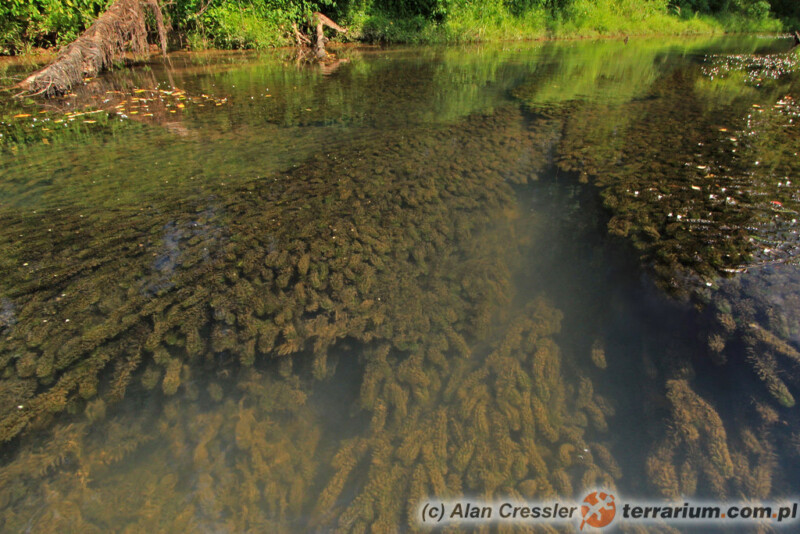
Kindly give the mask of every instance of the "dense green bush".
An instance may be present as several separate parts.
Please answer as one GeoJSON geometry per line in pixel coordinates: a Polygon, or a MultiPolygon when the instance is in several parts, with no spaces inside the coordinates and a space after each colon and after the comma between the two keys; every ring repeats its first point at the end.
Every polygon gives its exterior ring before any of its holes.
{"type": "MultiPolygon", "coordinates": [[[[759,19],[766,18],[770,13],[772,7],[770,1],[764,0],[677,0],[672,2],[675,6],[679,7],[681,11],[688,13],[695,12],[713,14],[738,14],[759,19]]],[[[776,4],[776,0],[772,0],[772,4],[776,4]]],[[[793,3],[797,0],[788,0],[793,3]]]]}
{"type": "Polygon", "coordinates": [[[50,46],[59,45],[70,41],[104,10],[111,0],[1,0],[0,5],[0,53],[13,53],[22,51],[31,46],[50,46]]]}
{"type": "Polygon", "coordinates": [[[195,45],[211,46],[225,48],[265,48],[287,44],[292,22],[303,22],[315,11],[331,12],[336,10],[336,0],[176,0],[167,8],[175,30],[193,37],[190,41],[195,45]]]}
{"type": "Polygon", "coordinates": [[[793,29],[800,29],[800,2],[797,0],[771,0],[771,6],[776,16],[786,19],[793,29]]]}

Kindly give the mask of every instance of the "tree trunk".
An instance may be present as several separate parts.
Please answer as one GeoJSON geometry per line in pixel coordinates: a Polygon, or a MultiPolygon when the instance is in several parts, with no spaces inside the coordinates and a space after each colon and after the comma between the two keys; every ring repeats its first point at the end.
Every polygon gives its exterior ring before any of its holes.
{"type": "Polygon", "coordinates": [[[324,59],[328,54],[325,48],[325,44],[329,41],[324,35],[324,27],[328,27],[342,33],[346,33],[348,30],[340,26],[326,16],[316,11],[313,15],[316,19],[316,41],[314,51],[317,59],[324,59]]]}
{"type": "Polygon", "coordinates": [[[148,9],[153,15],[156,22],[162,53],[166,55],[166,28],[158,0],[115,0],[109,8],[79,37],[60,51],[56,59],[49,65],[35,72],[17,85],[25,93],[52,95],[64,93],[87,77],[94,77],[102,70],[110,67],[115,59],[121,58],[127,50],[136,54],[144,54],[148,51],[146,16],[148,9]]]}

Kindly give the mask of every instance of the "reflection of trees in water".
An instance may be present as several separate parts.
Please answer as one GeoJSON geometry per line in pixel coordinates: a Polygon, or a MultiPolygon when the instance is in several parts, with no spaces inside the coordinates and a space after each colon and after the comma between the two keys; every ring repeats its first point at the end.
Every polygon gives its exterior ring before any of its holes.
{"type": "Polygon", "coordinates": [[[313,154],[342,150],[351,140],[380,136],[385,131],[432,123],[446,124],[498,104],[504,97],[504,92],[534,59],[529,54],[522,64],[507,65],[513,51],[482,51],[480,61],[457,51],[391,52],[391,62],[385,59],[387,52],[348,50],[341,57],[365,59],[342,64],[332,75],[318,68],[296,68],[290,57],[283,64],[274,58],[234,53],[174,57],[170,69],[157,62],[140,69],[117,70],[89,83],[65,99],[44,102],[52,112],[39,116],[40,106],[21,110],[31,116],[0,123],[0,149],[7,152],[0,173],[10,178],[0,181],[1,196],[12,206],[51,206],[78,205],[87,197],[100,198],[105,205],[141,205],[166,192],[191,196],[208,185],[243,182],[299,164],[313,154]]]}

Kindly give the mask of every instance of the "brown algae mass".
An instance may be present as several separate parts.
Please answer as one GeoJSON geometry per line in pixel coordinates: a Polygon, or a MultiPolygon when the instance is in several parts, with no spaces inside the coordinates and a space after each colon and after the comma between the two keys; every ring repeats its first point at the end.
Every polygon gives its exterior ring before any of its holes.
{"type": "Polygon", "coordinates": [[[498,263],[505,253],[475,246],[475,237],[500,215],[514,217],[510,180],[524,181],[535,174],[533,160],[512,171],[523,145],[521,122],[501,114],[477,118],[455,130],[433,133],[453,136],[451,144],[440,146],[433,135],[407,140],[400,136],[381,149],[371,144],[335,158],[319,157],[285,176],[277,175],[197,205],[190,201],[113,214],[112,220],[57,210],[5,218],[4,266],[10,274],[5,294],[14,310],[14,324],[6,328],[2,342],[6,402],[0,423],[3,441],[12,438],[26,426],[98,395],[120,399],[138,367],[148,368],[146,384],[173,394],[195,363],[212,363],[223,354],[251,366],[258,357],[280,357],[306,350],[313,352],[315,376],[326,376],[327,348],[346,336],[366,342],[384,338],[403,351],[418,345],[432,328],[448,326],[448,331],[486,330],[484,307],[509,301],[506,262],[498,263]],[[506,148],[494,161],[476,157],[493,146],[506,148]],[[449,310],[442,316],[429,317],[425,309],[449,310]],[[98,385],[99,374],[107,372],[109,379],[98,385]],[[454,154],[476,154],[472,160],[454,154]]]}
{"type": "MultiPolygon", "coordinates": [[[[520,487],[530,496],[568,490],[583,479],[613,481],[603,470],[592,466],[591,454],[573,455],[589,446],[583,431],[589,420],[605,431],[605,411],[569,423],[568,410],[584,409],[569,401],[559,374],[559,351],[549,336],[558,331],[559,313],[541,302],[512,323],[510,336],[486,359],[474,358],[472,344],[493,342],[498,323],[505,324],[514,294],[509,278],[518,260],[512,184],[534,179],[544,159],[528,152],[532,141],[517,110],[472,118],[463,124],[353,147],[347,154],[315,158],[297,169],[196,204],[192,200],[113,214],[113,218],[54,210],[5,218],[7,261],[11,274],[5,294],[14,318],[4,328],[3,440],[21,437],[20,450],[42,430],[48,432],[48,445],[33,455],[22,451],[4,470],[5,525],[15,529],[32,520],[20,498],[34,490],[42,496],[71,495],[32,519],[38,528],[102,528],[103,499],[133,528],[201,528],[200,518],[238,531],[257,527],[287,529],[298,516],[312,512],[313,522],[346,528],[349,523],[389,525],[405,521],[414,500],[426,491],[471,488],[491,494],[520,487]],[[305,403],[306,394],[292,368],[292,355],[301,354],[318,380],[334,373],[329,351],[347,339],[363,344],[364,377],[358,404],[372,420],[365,436],[317,451],[321,427],[305,403]],[[162,470],[158,478],[115,484],[106,467],[146,454],[152,441],[166,441],[174,455],[137,472],[162,470]],[[163,409],[128,422],[129,412],[108,416],[127,392],[143,389],[165,397],[163,409]],[[375,469],[366,472],[366,492],[335,514],[330,511],[343,491],[352,491],[351,468],[370,457],[375,469]],[[571,477],[547,465],[545,444],[562,451],[560,463],[583,465],[571,477]],[[124,497],[134,484],[162,497],[157,508],[124,497]],[[185,462],[203,475],[183,481],[170,469],[185,462]],[[221,376],[204,391],[196,389],[204,368],[221,376]],[[164,497],[189,483],[194,503],[164,497]],[[439,423],[438,442],[421,443],[422,429],[439,423]],[[280,362],[280,377],[269,378],[253,368],[280,362]],[[47,430],[60,411],[85,415],[47,430]],[[253,514],[232,513],[242,497],[244,491],[253,514]],[[375,461],[403,460],[385,473],[375,461]],[[196,400],[208,395],[215,404],[203,411],[196,400]],[[446,440],[451,431],[457,434],[451,459],[446,440]],[[508,455],[499,458],[491,451],[499,442],[508,455]],[[229,386],[231,372],[244,376],[229,386]],[[234,434],[235,448],[224,443],[234,434]]],[[[593,401],[589,385],[583,402],[593,401]]]]}

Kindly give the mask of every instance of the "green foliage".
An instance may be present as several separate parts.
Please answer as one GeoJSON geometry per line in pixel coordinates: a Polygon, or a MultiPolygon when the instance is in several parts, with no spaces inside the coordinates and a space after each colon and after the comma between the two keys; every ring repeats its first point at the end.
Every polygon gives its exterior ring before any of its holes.
{"type": "Polygon", "coordinates": [[[109,0],[4,0],[0,5],[0,53],[11,53],[21,51],[27,46],[58,46],[74,39],[109,4],[109,0]]]}
{"type": "Polygon", "coordinates": [[[336,9],[335,0],[209,0],[183,0],[170,5],[168,11],[176,29],[189,35],[189,42],[192,47],[247,48],[267,48],[289,44],[292,23],[302,23],[308,20],[314,11],[323,11],[331,13],[336,9]]]}
{"type": "Polygon", "coordinates": [[[678,0],[670,3],[682,12],[693,12],[717,14],[738,14],[757,19],[766,18],[769,14],[772,7],[775,3],[775,0],[770,1],[764,0],[678,0]]]}
{"type": "Polygon", "coordinates": [[[201,33],[210,35],[214,46],[222,48],[263,48],[285,44],[284,36],[286,32],[281,30],[281,23],[285,21],[281,13],[262,13],[251,5],[244,8],[228,4],[210,8],[200,19],[201,33]]]}
{"type": "Polygon", "coordinates": [[[774,14],[790,21],[791,27],[797,29],[800,24],[800,4],[795,0],[772,0],[770,1],[774,14]]]}
{"type": "Polygon", "coordinates": [[[668,14],[666,0],[575,0],[567,11],[567,16],[560,33],[569,34],[595,34],[610,35],[633,34],[650,34],[665,33],[670,34],[693,33],[709,33],[713,31],[713,24],[698,24],[694,21],[682,21],[668,14]]]}
{"type": "MultiPolygon", "coordinates": [[[[187,44],[192,48],[267,48],[289,44],[293,41],[292,24],[304,25],[313,11],[320,11],[353,29],[348,37],[374,42],[445,43],[499,40],[522,40],[551,36],[712,33],[716,31],[780,31],[783,27],[776,17],[780,17],[787,26],[800,21],[800,4],[791,0],[429,0],[176,0],[162,3],[182,46],[187,44]]],[[[74,39],[109,4],[111,0],[5,0],[0,7],[0,54],[17,54],[33,47],[59,46],[74,39]]]]}

